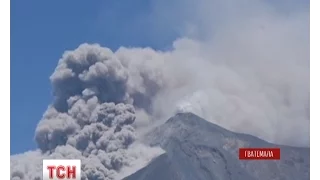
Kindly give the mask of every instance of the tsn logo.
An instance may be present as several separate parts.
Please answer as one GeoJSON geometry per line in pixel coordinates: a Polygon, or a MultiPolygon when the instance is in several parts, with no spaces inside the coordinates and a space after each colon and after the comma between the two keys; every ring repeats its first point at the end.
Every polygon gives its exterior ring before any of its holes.
{"type": "Polygon", "coordinates": [[[43,180],[81,180],[81,160],[61,159],[47,159],[43,160],[43,180]]]}

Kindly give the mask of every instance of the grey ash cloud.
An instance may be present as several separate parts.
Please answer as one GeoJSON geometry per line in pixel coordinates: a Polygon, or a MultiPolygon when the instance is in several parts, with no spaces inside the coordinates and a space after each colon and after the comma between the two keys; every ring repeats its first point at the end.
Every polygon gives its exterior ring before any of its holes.
{"type": "MultiPolygon", "coordinates": [[[[137,140],[134,124],[136,118],[133,95],[141,93],[132,87],[132,95],[128,91],[129,70],[122,64],[117,56],[107,48],[103,48],[96,44],[91,45],[87,44],[82,44],[74,51],[66,52],[60,60],[56,69],[50,78],[53,86],[54,94],[54,102],[48,108],[38,125],[35,132],[35,139],[39,149],[33,152],[29,152],[22,155],[13,156],[11,160],[11,169],[12,179],[41,179],[42,158],[81,158],[83,166],[83,179],[117,179],[124,168],[132,168],[142,166],[155,156],[164,152],[159,148],[144,147],[137,140]],[[31,166],[30,161],[34,163],[31,166]]],[[[143,97],[142,94],[138,98],[148,98],[147,96],[143,97]]]]}

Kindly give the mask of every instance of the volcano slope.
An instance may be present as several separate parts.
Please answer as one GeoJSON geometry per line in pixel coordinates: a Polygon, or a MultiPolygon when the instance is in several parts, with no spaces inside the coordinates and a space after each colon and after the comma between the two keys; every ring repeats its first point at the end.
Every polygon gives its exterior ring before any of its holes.
{"type": "Polygon", "coordinates": [[[178,113],[162,125],[158,127],[146,136],[146,142],[153,146],[160,145],[166,152],[155,159],[148,165],[142,169],[123,179],[126,180],[226,180],[307,180],[310,176],[310,149],[306,148],[294,147],[272,144],[253,136],[245,134],[235,133],[207,121],[191,113],[178,113]],[[277,147],[281,148],[281,160],[272,160],[246,161],[238,159],[238,149],[241,147],[277,147]]]}

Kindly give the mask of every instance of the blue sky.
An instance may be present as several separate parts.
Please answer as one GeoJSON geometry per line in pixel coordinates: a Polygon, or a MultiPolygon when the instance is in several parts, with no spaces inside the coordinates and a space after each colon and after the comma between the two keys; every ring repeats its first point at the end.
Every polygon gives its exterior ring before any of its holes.
{"type": "Polygon", "coordinates": [[[151,10],[151,6],[149,0],[139,0],[133,1],[129,0],[115,1],[95,1],[95,3],[88,1],[43,1],[37,0],[25,1],[11,0],[11,124],[10,128],[11,132],[11,154],[20,153],[37,148],[33,140],[35,128],[43,113],[52,99],[49,78],[62,54],[66,50],[72,50],[82,43],[86,42],[91,43],[97,43],[109,47],[114,50],[121,46],[150,46],[156,48],[166,48],[177,36],[176,30],[167,26],[159,26],[155,27],[152,18],[146,18],[151,10]]]}

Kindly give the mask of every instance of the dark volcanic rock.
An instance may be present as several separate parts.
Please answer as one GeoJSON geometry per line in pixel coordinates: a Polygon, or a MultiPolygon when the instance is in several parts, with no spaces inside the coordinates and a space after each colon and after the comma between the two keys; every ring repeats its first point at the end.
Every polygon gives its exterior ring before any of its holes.
{"type": "Polygon", "coordinates": [[[219,126],[212,124],[201,118],[191,113],[180,113],[171,118],[165,123],[148,134],[146,141],[151,145],[159,145],[167,152],[153,160],[149,165],[124,179],[125,180],[220,180],[307,180],[310,176],[310,152],[309,148],[302,148],[285,146],[272,144],[250,135],[231,132],[219,126]],[[281,160],[257,161],[246,161],[238,159],[238,149],[241,147],[277,147],[281,148],[281,160]]]}

